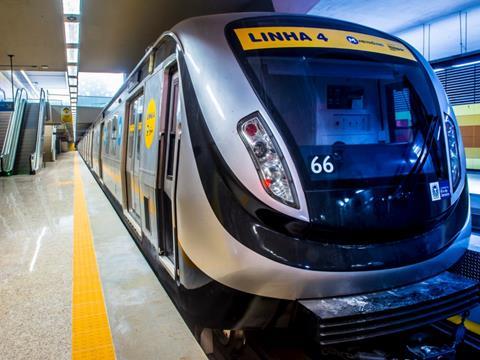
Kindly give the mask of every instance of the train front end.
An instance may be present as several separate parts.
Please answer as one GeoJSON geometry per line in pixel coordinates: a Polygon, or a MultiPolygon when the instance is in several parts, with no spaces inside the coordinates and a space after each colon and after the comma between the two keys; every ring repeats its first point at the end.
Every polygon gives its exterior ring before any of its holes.
{"type": "Polygon", "coordinates": [[[308,225],[298,231],[301,237],[321,244],[329,256],[305,257],[292,260],[311,270],[344,271],[359,271],[398,267],[421,262],[434,256],[452,244],[460,233],[468,234],[469,210],[464,151],[455,116],[432,70],[419,54],[399,41],[385,35],[379,36],[351,30],[298,26],[254,26],[249,20],[230,24],[230,42],[245,74],[285,144],[286,150],[281,149],[264,118],[258,113],[248,116],[239,123],[239,133],[253,160],[264,188],[274,199],[293,208],[300,208],[299,193],[304,196],[308,210],[308,225]],[[282,151],[286,151],[292,157],[301,188],[296,188],[282,151]]]}
{"type": "MultiPolygon", "coordinates": [[[[230,288],[261,297],[290,300],[338,298],[378,292],[414,285],[408,297],[437,290],[439,302],[452,299],[466,289],[446,286],[448,282],[460,284],[463,280],[447,277],[444,273],[461,258],[467,248],[471,230],[464,150],[457,121],[443,89],[430,66],[419,53],[399,39],[369,28],[329,19],[301,16],[261,16],[243,17],[237,14],[232,20],[221,16],[210,18],[208,35],[200,19],[185,23],[181,37],[186,55],[180,64],[185,99],[195,96],[195,101],[185,100],[185,106],[192,151],[209,209],[200,204],[200,198],[189,191],[180,192],[180,216],[202,215],[202,220],[184,223],[182,247],[195,264],[211,278],[230,288]],[[202,45],[192,43],[193,34],[207,39],[202,45]],[[182,207],[182,198],[190,203],[182,207]]],[[[438,312],[429,321],[463,309],[454,306],[459,299],[449,302],[450,312],[438,312]]],[[[410,307],[428,300],[440,309],[446,309],[431,299],[419,297],[410,307]]],[[[324,308],[346,305],[323,302],[324,308]]],[[[468,297],[468,308],[477,300],[468,297]]],[[[192,174],[188,186],[196,180],[192,174]]],[[[311,306],[319,311],[318,302],[311,306]]],[[[348,319],[359,314],[348,313],[348,319]]],[[[389,311],[388,306],[377,311],[389,311]]]]}

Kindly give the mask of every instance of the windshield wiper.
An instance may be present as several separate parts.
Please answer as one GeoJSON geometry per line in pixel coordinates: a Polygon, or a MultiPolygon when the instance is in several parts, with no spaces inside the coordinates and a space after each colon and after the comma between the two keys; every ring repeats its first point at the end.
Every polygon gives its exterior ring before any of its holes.
{"type": "Polygon", "coordinates": [[[416,161],[410,170],[407,175],[405,175],[404,179],[397,187],[392,195],[394,196],[398,195],[399,192],[406,187],[405,185],[411,180],[413,176],[421,172],[427,160],[430,153],[432,147],[435,142],[435,136],[439,127],[441,117],[437,115],[432,117],[422,148],[418,157],[416,161]]]}

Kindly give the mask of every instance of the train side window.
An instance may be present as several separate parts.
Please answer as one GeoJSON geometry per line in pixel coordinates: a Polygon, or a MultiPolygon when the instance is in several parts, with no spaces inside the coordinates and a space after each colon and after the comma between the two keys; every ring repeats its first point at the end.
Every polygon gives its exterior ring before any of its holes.
{"type": "Polygon", "coordinates": [[[135,138],[135,130],[136,132],[136,158],[139,159],[139,154],[141,139],[141,133],[143,114],[144,97],[143,94],[140,94],[130,102],[129,108],[128,121],[128,137],[127,144],[128,150],[127,154],[128,158],[133,158],[133,150],[135,138]]]}
{"type": "Polygon", "coordinates": [[[144,79],[149,75],[149,58],[147,58],[143,63],[138,71],[137,78],[138,78],[138,82],[140,82],[144,79]]]}
{"type": "Polygon", "coordinates": [[[154,67],[156,67],[162,63],[166,58],[175,53],[176,47],[177,45],[174,39],[170,37],[166,37],[157,47],[154,53],[155,60],[154,61],[154,67]]]}
{"type": "Polygon", "coordinates": [[[138,117],[137,124],[137,134],[136,153],[136,157],[139,161],[140,157],[141,141],[142,137],[143,115],[143,103],[144,97],[142,94],[136,101],[136,113],[138,117]]]}
{"type": "Polygon", "coordinates": [[[111,126],[111,121],[109,121],[107,127],[106,126],[105,143],[105,153],[108,154],[110,153],[110,144],[111,126]]]}
{"type": "Polygon", "coordinates": [[[112,134],[111,138],[112,144],[112,155],[116,156],[117,154],[117,150],[118,124],[118,119],[116,115],[115,115],[112,121],[112,134]]]}
{"type": "Polygon", "coordinates": [[[178,98],[179,88],[179,84],[178,73],[175,68],[172,72],[170,94],[171,97],[169,109],[168,124],[169,122],[168,133],[168,147],[167,170],[166,175],[173,178],[174,160],[175,140],[177,124],[178,98]]]}

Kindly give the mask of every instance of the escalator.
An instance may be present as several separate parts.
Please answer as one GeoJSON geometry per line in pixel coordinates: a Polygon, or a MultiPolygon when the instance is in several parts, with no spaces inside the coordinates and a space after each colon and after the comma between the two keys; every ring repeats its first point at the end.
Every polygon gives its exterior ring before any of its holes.
{"type": "Polygon", "coordinates": [[[12,117],[14,107],[13,105],[13,101],[7,101],[5,93],[1,88],[0,92],[3,93],[3,100],[0,100],[0,153],[2,149],[10,121],[12,117]]]}
{"type": "Polygon", "coordinates": [[[28,103],[23,117],[23,122],[19,137],[17,152],[13,170],[14,174],[35,174],[41,167],[43,163],[44,126],[46,119],[48,102],[47,104],[46,95],[42,88],[39,103],[28,103]]]}
{"type": "Polygon", "coordinates": [[[0,170],[3,175],[12,175],[18,144],[19,137],[25,110],[28,100],[28,95],[25,89],[18,89],[15,96],[12,112],[8,115],[3,115],[3,124],[2,128],[4,128],[5,134],[2,139],[2,144],[0,156],[0,170]]]}
{"type": "MultiPolygon", "coordinates": [[[[43,156],[44,126],[49,114],[49,105],[45,91],[41,88],[39,101],[28,101],[27,92],[23,89],[19,89],[16,94],[14,104],[14,108],[6,127],[2,150],[0,157],[1,170],[3,175],[22,174],[34,174],[43,166],[43,156]]],[[[6,119],[3,123],[7,123],[6,119]]]]}

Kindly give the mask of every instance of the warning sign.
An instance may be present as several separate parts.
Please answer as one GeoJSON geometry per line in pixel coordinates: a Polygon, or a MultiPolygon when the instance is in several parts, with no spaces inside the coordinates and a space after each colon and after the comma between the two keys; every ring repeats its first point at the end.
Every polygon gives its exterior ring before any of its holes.
{"type": "Polygon", "coordinates": [[[239,28],[234,30],[244,51],[252,50],[278,48],[297,48],[301,47],[316,48],[332,48],[371,52],[404,58],[409,60],[416,61],[415,57],[406,46],[399,42],[365,34],[340,30],[322,28],[300,27],[289,27],[276,26],[272,27],[239,28]]]}
{"type": "Polygon", "coordinates": [[[72,121],[72,115],[71,111],[69,107],[65,107],[62,109],[61,118],[62,122],[67,123],[71,123],[72,121]]]}

